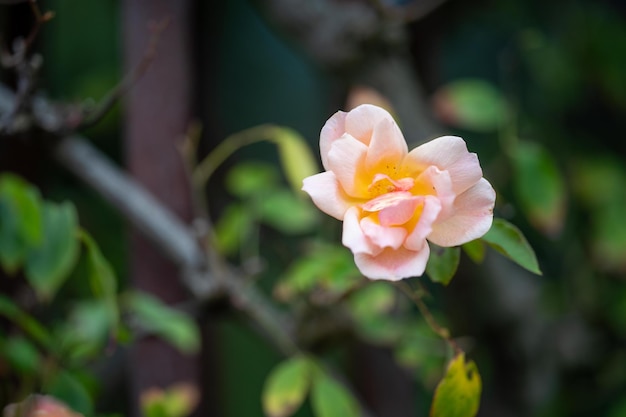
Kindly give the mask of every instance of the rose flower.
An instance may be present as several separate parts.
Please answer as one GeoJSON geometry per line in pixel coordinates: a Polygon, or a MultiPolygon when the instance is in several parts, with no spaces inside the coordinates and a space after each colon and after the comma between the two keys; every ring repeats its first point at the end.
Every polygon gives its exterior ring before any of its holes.
{"type": "Polygon", "coordinates": [[[496,193],[488,181],[484,179],[476,154],[468,152],[465,142],[460,137],[446,136],[440,137],[409,151],[402,133],[389,113],[383,109],[372,105],[361,105],[347,113],[339,111],[326,122],[320,133],[320,150],[323,166],[327,171],[303,179],[303,190],[308,193],[317,207],[329,215],[343,221],[342,243],[353,252],[356,265],[363,275],[371,279],[397,280],[423,274],[430,252],[428,241],[446,247],[461,245],[484,235],[491,226],[496,193]]]}

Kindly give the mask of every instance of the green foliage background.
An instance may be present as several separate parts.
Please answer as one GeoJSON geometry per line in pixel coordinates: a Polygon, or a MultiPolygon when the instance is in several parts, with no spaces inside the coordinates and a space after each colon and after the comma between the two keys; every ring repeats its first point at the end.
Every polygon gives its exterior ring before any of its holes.
{"type": "MultiPolygon", "coordinates": [[[[495,90],[498,122],[492,125],[462,111],[492,96],[475,84],[459,94],[458,117],[446,127],[465,138],[470,149],[479,154],[486,176],[498,190],[497,214],[519,226],[536,250],[543,277],[532,276],[489,252],[482,269],[478,269],[462,254],[459,274],[445,291],[429,286],[455,334],[475,336],[473,358],[481,370],[485,404],[496,408],[503,403],[525,415],[552,417],[622,416],[626,401],[626,166],[626,117],[626,35],[625,8],[619,2],[508,0],[496,2],[451,1],[423,21],[410,25],[417,66],[431,96],[461,80],[480,80],[495,90]]],[[[275,34],[245,0],[232,0],[199,7],[201,19],[211,30],[197,29],[201,69],[210,75],[197,81],[204,99],[201,116],[215,137],[222,137],[260,123],[277,123],[296,129],[316,148],[319,129],[330,114],[344,106],[346,82],[323,71],[283,36],[275,34]]],[[[54,99],[79,100],[102,98],[121,75],[120,2],[51,0],[44,5],[57,14],[41,33],[38,46],[45,58],[42,85],[54,99]]],[[[259,388],[278,357],[261,339],[232,319],[218,325],[221,376],[220,396],[225,416],[262,416],[259,388]]],[[[43,193],[49,200],[71,200],[76,206],[81,226],[91,233],[115,271],[121,289],[128,289],[126,232],[121,218],[95,195],[55,168],[44,166],[43,193]]],[[[260,282],[269,292],[294,256],[293,238],[282,238],[277,231],[264,225],[258,232],[264,243],[261,255],[269,261],[260,282]]],[[[85,133],[100,149],[122,162],[120,107],[116,109],[99,124],[85,133]]],[[[217,192],[215,211],[223,214],[231,204],[241,203],[241,196],[227,186],[226,168],[210,184],[217,192]]],[[[277,162],[276,150],[260,143],[238,154],[239,161],[277,162]]],[[[376,323],[367,323],[362,330],[379,341],[382,337],[376,323]]],[[[337,236],[330,220],[319,227],[328,236],[337,236]]],[[[415,404],[421,415],[426,415],[429,403],[415,404]]],[[[340,362],[345,362],[345,351],[333,352],[340,362]]],[[[419,385],[415,397],[422,399],[426,389],[419,385]]],[[[122,407],[107,407],[106,412],[127,411],[122,407]]],[[[418,330],[411,336],[426,344],[418,330]]],[[[300,285],[306,285],[306,273],[300,273],[300,285]]],[[[297,416],[311,415],[307,405],[297,416]]],[[[12,349],[27,356],[29,349],[12,349]]],[[[419,371],[428,379],[428,368],[419,371]]]]}

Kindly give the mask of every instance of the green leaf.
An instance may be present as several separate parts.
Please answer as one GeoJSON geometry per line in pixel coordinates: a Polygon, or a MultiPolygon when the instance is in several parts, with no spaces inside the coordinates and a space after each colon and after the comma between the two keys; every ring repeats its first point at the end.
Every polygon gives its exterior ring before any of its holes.
{"type": "MultiPolygon", "coordinates": [[[[275,288],[274,295],[282,301],[289,301],[295,296],[318,290],[322,290],[331,302],[355,286],[363,278],[354,264],[353,257],[349,250],[342,246],[315,243],[306,256],[297,258],[288,268],[275,288]]],[[[318,296],[315,301],[321,301],[318,296]]]]}
{"type": "Polygon", "coordinates": [[[19,326],[28,336],[47,349],[53,349],[52,337],[46,328],[43,326],[35,319],[20,308],[9,298],[3,295],[0,295],[0,315],[5,317],[19,326]]]}
{"type": "Polygon", "coordinates": [[[73,410],[86,416],[93,415],[93,401],[87,389],[76,375],[66,370],[60,370],[53,374],[51,378],[45,383],[43,392],[53,396],[64,402],[67,406],[73,410]]]}
{"type": "Polygon", "coordinates": [[[291,300],[295,295],[305,293],[313,289],[320,281],[328,271],[328,265],[321,261],[316,257],[303,257],[295,260],[288,268],[286,272],[279,282],[274,292],[276,297],[284,301],[291,300]]]}
{"type": "Polygon", "coordinates": [[[126,295],[125,300],[126,307],[132,314],[137,325],[146,331],[153,333],[163,338],[184,353],[190,354],[198,351],[200,347],[200,335],[196,324],[192,318],[178,310],[168,306],[156,298],[145,293],[135,292],[126,295]]]}
{"type": "Polygon", "coordinates": [[[40,205],[40,196],[38,190],[27,182],[16,176],[9,174],[4,174],[0,176],[0,199],[7,200],[11,202],[19,215],[19,227],[20,233],[24,240],[30,244],[36,245],[42,240],[42,219],[40,205]]]}
{"type": "Polygon", "coordinates": [[[109,299],[115,299],[117,288],[117,279],[110,264],[103,255],[99,247],[93,238],[85,231],[81,230],[79,235],[84,244],[87,251],[87,260],[89,271],[89,279],[93,293],[98,297],[109,299]]]}
{"type": "Polygon", "coordinates": [[[0,262],[5,270],[12,274],[19,268],[24,260],[29,249],[40,244],[42,239],[42,217],[40,205],[41,203],[38,191],[19,177],[9,174],[2,174],[0,178],[0,262]]]}
{"type": "Polygon", "coordinates": [[[27,246],[20,235],[17,210],[11,205],[5,201],[0,200],[0,262],[4,270],[10,274],[14,274],[19,269],[23,262],[27,252],[27,246]]]}
{"type": "Polygon", "coordinates": [[[317,225],[319,217],[318,212],[310,202],[297,197],[294,193],[286,190],[280,190],[267,195],[260,201],[258,209],[262,221],[269,225],[286,234],[298,234],[310,231],[317,225]]]}
{"type": "Polygon", "coordinates": [[[4,340],[0,340],[0,353],[10,365],[18,371],[18,372],[31,375],[40,372],[40,365],[41,359],[39,353],[33,344],[26,338],[19,336],[14,336],[4,340]]]}
{"type": "Polygon", "coordinates": [[[280,159],[287,179],[295,192],[301,193],[302,183],[303,179],[319,172],[318,166],[310,148],[305,139],[294,130],[286,128],[276,128],[275,131],[274,141],[278,147],[280,159]]]}
{"type": "Polygon", "coordinates": [[[626,198],[621,201],[616,201],[599,208],[592,212],[591,232],[591,240],[593,255],[603,270],[612,270],[618,272],[623,271],[626,266],[626,222],[624,222],[624,213],[626,213],[626,198]]]}
{"type": "Polygon", "coordinates": [[[243,205],[235,204],[231,204],[221,213],[215,225],[216,245],[221,254],[226,255],[233,255],[242,246],[242,242],[249,237],[251,231],[254,224],[251,212],[243,205]]]}
{"type": "Polygon", "coordinates": [[[164,408],[168,417],[184,417],[190,415],[194,410],[196,408],[199,401],[199,393],[198,389],[195,385],[188,383],[179,383],[169,387],[165,392],[164,401],[164,408]]]}
{"type": "Polygon", "coordinates": [[[519,229],[510,223],[502,219],[494,219],[493,224],[489,232],[482,237],[483,240],[496,250],[529,271],[539,275],[541,274],[535,253],[522,233],[519,229]]]}
{"type": "Polygon", "coordinates": [[[405,330],[404,323],[397,318],[389,315],[377,314],[371,314],[373,315],[355,316],[356,325],[356,329],[362,338],[374,344],[383,345],[394,345],[401,336],[405,330]]]}
{"type": "Polygon", "coordinates": [[[500,92],[489,82],[478,79],[461,79],[443,86],[435,95],[435,107],[440,117],[446,122],[465,129],[480,132],[491,132],[497,130],[505,119],[507,110],[506,103],[500,92]]]}
{"type": "Polygon", "coordinates": [[[188,383],[177,383],[164,390],[160,388],[151,388],[143,392],[140,399],[142,415],[149,417],[184,417],[189,415],[193,412],[197,405],[199,400],[199,393],[198,389],[195,385],[188,383]]]}
{"type": "Polygon", "coordinates": [[[296,356],[282,362],[272,370],[265,383],[263,390],[262,397],[263,409],[266,415],[270,417],[286,417],[291,415],[300,407],[308,392],[311,378],[312,365],[309,359],[303,356],[296,356]]]}
{"type": "Polygon", "coordinates": [[[102,306],[107,309],[109,324],[113,326],[117,325],[119,313],[117,303],[117,280],[112,267],[102,253],[98,245],[92,237],[85,230],[80,230],[80,237],[85,246],[87,254],[87,263],[90,286],[95,296],[103,300],[102,306]]]}
{"type": "Polygon", "coordinates": [[[350,296],[349,303],[352,312],[357,318],[383,314],[390,311],[396,304],[396,293],[394,287],[387,282],[373,282],[355,292],[350,296]]]}
{"type": "Polygon", "coordinates": [[[440,247],[434,244],[430,244],[431,251],[426,268],[426,272],[431,280],[431,281],[439,283],[445,286],[449,284],[449,283],[456,273],[460,260],[460,247],[440,247]]]}
{"type": "Polygon", "coordinates": [[[356,417],[360,415],[360,412],[358,404],[350,392],[344,386],[321,370],[319,370],[312,381],[311,404],[316,417],[356,417]]]}
{"type": "Polygon", "coordinates": [[[434,390],[441,377],[441,371],[442,367],[445,363],[446,344],[422,319],[413,323],[405,325],[401,332],[401,336],[397,342],[392,345],[395,360],[403,366],[414,370],[416,376],[424,385],[427,389],[434,390]]]}
{"type": "Polygon", "coordinates": [[[546,149],[541,144],[524,141],[519,141],[512,154],[514,171],[514,188],[522,209],[533,226],[547,235],[554,236],[562,230],[566,209],[566,191],[564,181],[555,161],[546,149]]]}
{"type": "Polygon", "coordinates": [[[111,305],[109,301],[102,299],[79,302],[72,310],[66,324],[61,328],[61,332],[58,337],[64,344],[73,360],[86,360],[84,359],[100,356],[104,347],[107,343],[110,335],[112,335],[116,327],[116,322],[117,316],[113,315],[111,311],[111,305]]]}
{"type": "Polygon", "coordinates": [[[479,264],[483,261],[485,256],[486,250],[484,243],[480,239],[476,239],[462,245],[462,248],[468,257],[474,262],[479,264]]]}
{"type": "Polygon", "coordinates": [[[28,254],[25,271],[28,280],[40,298],[45,299],[50,299],[64,282],[74,266],[78,258],[79,248],[77,238],[77,216],[74,206],[69,203],[57,204],[45,202],[43,206],[43,222],[44,238],[42,244],[28,254]]]}
{"type": "Polygon", "coordinates": [[[472,361],[466,363],[464,353],[459,353],[453,358],[448,367],[446,374],[437,387],[435,393],[430,413],[430,417],[472,417],[476,415],[479,408],[481,391],[482,387],[481,380],[478,370],[474,362],[472,361]]]}
{"type": "Polygon", "coordinates": [[[229,192],[241,198],[247,198],[256,195],[263,195],[277,187],[279,183],[279,174],[276,168],[272,165],[266,163],[254,162],[240,162],[227,172],[226,181],[226,185],[229,192]]]}

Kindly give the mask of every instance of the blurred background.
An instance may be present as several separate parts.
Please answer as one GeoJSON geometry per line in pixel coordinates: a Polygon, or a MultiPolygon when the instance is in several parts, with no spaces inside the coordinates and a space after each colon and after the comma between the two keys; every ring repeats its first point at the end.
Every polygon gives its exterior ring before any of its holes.
{"type": "MultiPolygon", "coordinates": [[[[335,112],[361,102],[381,103],[393,110],[411,147],[443,133],[462,136],[480,159],[485,175],[498,191],[496,214],[521,228],[536,252],[544,276],[537,276],[490,252],[479,267],[463,256],[457,276],[448,287],[430,285],[433,309],[446,321],[455,336],[461,337],[484,378],[480,416],[626,417],[626,3],[618,0],[541,1],[537,0],[233,0],[218,2],[159,0],[95,1],[50,0],[38,2],[42,11],[53,10],[56,16],[41,28],[33,48],[44,57],[38,86],[52,101],[92,105],[102,99],[150,51],[151,25],[169,17],[169,25],[159,36],[154,57],[134,88],[95,125],[81,131],[94,145],[127,170],[187,222],[194,216],[183,162],[177,149],[193,121],[202,125],[200,151],[206,154],[230,134],[267,122],[299,131],[317,154],[320,127],[335,112]]],[[[212,305],[201,313],[202,351],[186,356],[155,338],[147,338],[92,363],[95,414],[134,415],[139,392],[185,379],[200,384],[202,401],[196,415],[261,417],[260,389],[268,372],[282,355],[224,306],[212,305]]],[[[81,225],[92,234],[116,272],[120,288],[141,288],[172,304],[188,299],[176,269],[143,236],[133,231],[115,209],[47,157],[43,148],[26,139],[0,142],[0,169],[20,174],[40,188],[47,199],[72,201],[77,207],[81,225]]],[[[351,340],[324,340],[318,347],[338,359],[370,407],[381,416],[427,416],[433,387],[414,370],[394,364],[387,345],[351,340]]],[[[278,164],[274,147],[262,143],[246,147],[225,162],[205,188],[213,217],[218,220],[238,197],[227,185],[228,170],[240,163],[278,164]]],[[[295,255],[298,237],[286,237],[268,225],[259,229],[263,267],[255,282],[269,293],[295,255]]],[[[3,47],[31,30],[34,15],[27,3],[0,1],[0,31],[3,47]]],[[[322,219],[325,234],[338,237],[338,221],[322,219]]],[[[1,74],[4,85],[15,86],[17,78],[5,68],[1,74]]],[[[20,285],[3,278],[2,291],[13,295],[20,285]]],[[[11,401],[11,379],[4,380],[2,401],[11,401]]],[[[306,406],[297,415],[312,415],[306,406]]]]}

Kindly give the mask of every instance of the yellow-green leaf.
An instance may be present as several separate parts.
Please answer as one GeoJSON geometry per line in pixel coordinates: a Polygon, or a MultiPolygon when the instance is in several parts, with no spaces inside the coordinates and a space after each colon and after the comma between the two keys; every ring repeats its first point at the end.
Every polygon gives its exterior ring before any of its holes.
{"type": "Polygon", "coordinates": [[[308,392],[310,384],[312,367],[310,360],[302,356],[295,356],[281,363],[272,370],[265,383],[262,395],[263,408],[266,415],[270,417],[286,417],[291,415],[300,407],[308,392]]]}
{"type": "Polygon", "coordinates": [[[316,373],[313,383],[311,397],[311,402],[314,413],[316,417],[356,417],[360,415],[359,407],[357,402],[350,392],[341,384],[321,370],[316,373]]]}
{"type": "Polygon", "coordinates": [[[231,204],[225,208],[217,220],[214,227],[216,241],[215,245],[222,255],[228,256],[236,253],[245,241],[249,239],[254,225],[253,213],[242,204],[231,204]]]}
{"type": "Polygon", "coordinates": [[[87,252],[87,258],[89,270],[89,279],[94,295],[108,299],[114,298],[117,290],[117,281],[115,275],[111,266],[102,253],[98,245],[92,237],[86,231],[81,230],[80,235],[81,239],[85,245],[87,252]]]}
{"type": "Polygon", "coordinates": [[[446,374],[437,387],[435,393],[430,413],[430,417],[474,417],[477,413],[479,408],[482,385],[480,376],[477,368],[473,360],[466,363],[464,353],[459,353],[453,358],[448,367],[446,374]]]}
{"type": "Polygon", "coordinates": [[[276,128],[273,141],[278,147],[280,159],[287,179],[294,190],[300,191],[302,187],[302,180],[307,177],[315,174],[319,172],[318,166],[312,153],[310,148],[304,138],[292,129],[284,128],[276,128]]]}
{"type": "Polygon", "coordinates": [[[280,174],[277,167],[268,163],[258,162],[240,162],[227,172],[226,181],[227,190],[240,198],[247,198],[255,196],[263,196],[277,188],[280,183],[280,174]]]}
{"type": "Polygon", "coordinates": [[[125,299],[126,307],[132,315],[134,324],[146,331],[158,335],[173,345],[183,353],[188,354],[196,353],[200,348],[200,333],[196,323],[191,316],[164,303],[157,298],[147,293],[137,292],[126,294],[125,299]]]}
{"type": "Polygon", "coordinates": [[[541,275],[541,273],[535,253],[522,233],[517,227],[502,219],[494,219],[491,229],[481,238],[496,250],[526,269],[536,274],[541,275]]]}
{"type": "Polygon", "coordinates": [[[148,389],[142,392],[140,397],[141,411],[143,416],[148,417],[183,417],[188,416],[194,411],[198,404],[200,399],[200,394],[197,386],[190,383],[181,382],[170,386],[165,389],[154,387],[148,389]]]}

